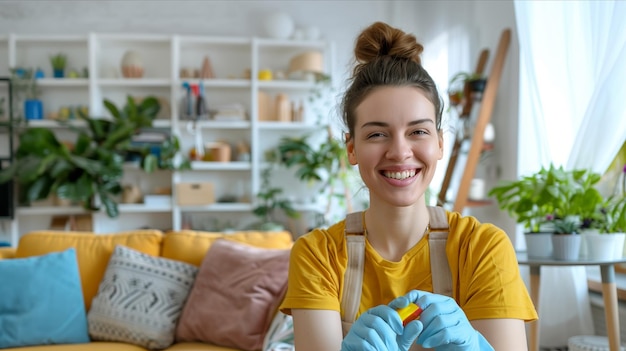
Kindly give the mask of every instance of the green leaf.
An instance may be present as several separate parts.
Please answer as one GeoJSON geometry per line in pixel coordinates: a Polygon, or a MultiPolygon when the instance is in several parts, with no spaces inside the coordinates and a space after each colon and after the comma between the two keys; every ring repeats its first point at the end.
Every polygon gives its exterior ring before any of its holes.
{"type": "Polygon", "coordinates": [[[117,203],[112,199],[110,198],[106,192],[99,192],[100,200],[106,211],[107,215],[111,218],[115,218],[119,216],[119,211],[117,203]]]}
{"type": "Polygon", "coordinates": [[[158,165],[158,158],[153,154],[148,154],[143,160],[143,170],[148,173],[151,173],[157,169],[158,165]]]}
{"type": "Polygon", "coordinates": [[[29,202],[46,199],[50,195],[50,190],[54,181],[51,177],[47,176],[42,176],[35,180],[34,182],[27,184],[24,190],[26,193],[26,197],[29,202]]]}
{"type": "Polygon", "coordinates": [[[110,100],[106,99],[105,98],[103,104],[104,102],[105,107],[113,117],[115,119],[121,119],[121,115],[119,110],[110,100]]]}

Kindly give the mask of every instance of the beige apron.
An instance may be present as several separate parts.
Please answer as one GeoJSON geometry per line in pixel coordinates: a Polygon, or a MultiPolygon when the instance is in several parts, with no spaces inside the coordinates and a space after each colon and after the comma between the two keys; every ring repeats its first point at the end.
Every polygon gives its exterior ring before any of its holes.
{"type": "MultiPolygon", "coordinates": [[[[363,212],[356,212],[346,215],[345,232],[347,244],[348,263],[344,278],[344,284],[343,297],[341,301],[342,321],[342,327],[344,338],[350,329],[356,318],[360,302],[362,287],[365,250],[365,239],[363,225],[363,212]]],[[[445,249],[449,230],[449,226],[445,210],[441,207],[433,207],[429,206],[430,224],[429,242],[431,266],[431,271],[433,282],[433,292],[452,297],[452,280],[445,249]]],[[[425,350],[417,344],[413,344],[409,351],[425,350]]]]}

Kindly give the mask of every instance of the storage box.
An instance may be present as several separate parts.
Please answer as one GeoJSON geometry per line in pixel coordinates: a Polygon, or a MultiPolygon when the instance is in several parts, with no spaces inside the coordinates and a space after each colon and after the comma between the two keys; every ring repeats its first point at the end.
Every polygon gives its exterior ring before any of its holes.
{"type": "Polygon", "coordinates": [[[177,203],[180,205],[208,205],[215,202],[215,197],[212,183],[204,182],[199,182],[197,183],[180,183],[176,185],[177,195],[177,203]]]}

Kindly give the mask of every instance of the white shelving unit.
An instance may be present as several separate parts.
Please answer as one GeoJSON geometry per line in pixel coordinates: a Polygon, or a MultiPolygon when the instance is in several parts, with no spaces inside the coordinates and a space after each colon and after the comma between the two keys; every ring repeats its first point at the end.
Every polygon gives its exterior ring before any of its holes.
{"type": "MultiPolygon", "coordinates": [[[[230,144],[245,143],[250,147],[250,161],[214,162],[193,161],[191,171],[162,171],[148,175],[137,169],[125,168],[124,183],[137,183],[145,194],[155,187],[172,187],[172,200],[169,205],[120,204],[120,218],[108,219],[103,211],[94,214],[94,231],[103,232],[138,228],[147,219],[153,219],[165,229],[181,229],[186,219],[191,217],[198,230],[195,219],[200,218],[199,222],[222,221],[236,222],[236,227],[243,227],[255,219],[252,211],[261,182],[261,171],[266,165],[265,152],[277,145],[281,137],[302,135],[327,128],[319,123],[307,99],[316,83],[302,80],[257,80],[260,70],[282,71],[286,73],[291,59],[302,52],[314,50],[323,53],[325,74],[332,72],[334,49],[332,43],[324,41],[277,40],[251,37],[90,33],[86,35],[33,35],[11,34],[0,37],[0,60],[0,75],[9,76],[9,67],[42,68],[46,77],[38,81],[45,114],[68,105],[87,105],[91,116],[108,117],[102,101],[107,98],[122,107],[128,94],[135,97],[156,96],[162,101],[162,114],[152,127],[178,135],[185,153],[197,143],[190,133],[194,124],[182,116],[181,100],[185,93],[182,83],[203,84],[208,109],[212,109],[219,105],[240,104],[245,108],[247,119],[242,121],[200,120],[194,127],[201,132],[203,142],[224,141],[230,144]],[[258,109],[259,90],[273,96],[280,93],[287,94],[291,101],[304,106],[304,119],[296,122],[260,121],[258,109]],[[213,182],[217,203],[205,206],[181,206],[177,204],[176,184],[187,182],[213,182]],[[89,77],[53,79],[49,56],[61,52],[68,55],[68,68],[82,72],[86,67],[89,77]],[[141,78],[123,78],[120,65],[123,55],[131,49],[142,57],[145,75],[141,78]],[[205,56],[210,59],[215,77],[211,79],[181,78],[181,69],[200,70],[205,56]],[[236,197],[237,201],[219,202],[226,197],[236,197]]],[[[86,214],[81,208],[38,204],[31,207],[20,207],[12,224],[11,240],[14,246],[22,233],[47,227],[53,215],[86,214]]],[[[272,181],[284,189],[286,196],[295,199],[301,211],[313,211],[317,208],[306,203],[316,193],[293,177],[293,172],[279,172],[272,181]]],[[[29,126],[50,128],[61,135],[69,130],[55,120],[30,121],[29,126]]],[[[83,123],[71,120],[70,125],[81,127],[83,123]]]]}

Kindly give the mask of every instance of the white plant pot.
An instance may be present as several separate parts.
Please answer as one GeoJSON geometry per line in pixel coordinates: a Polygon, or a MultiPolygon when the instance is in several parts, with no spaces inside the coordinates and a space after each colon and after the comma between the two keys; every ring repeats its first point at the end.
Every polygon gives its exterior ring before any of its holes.
{"type": "Polygon", "coordinates": [[[623,257],[624,255],[624,247],[626,243],[626,233],[613,233],[611,234],[616,236],[614,246],[615,249],[614,254],[614,259],[619,259],[623,257]]]}
{"type": "Polygon", "coordinates": [[[615,255],[615,236],[608,234],[591,233],[591,234],[582,235],[585,240],[588,254],[587,259],[596,261],[600,261],[611,260],[615,255]]]}
{"type": "Polygon", "coordinates": [[[557,260],[573,261],[579,259],[580,248],[582,239],[580,234],[553,234],[552,236],[553,254],[553,258],[557,260]]]}
{"type": "Polygon", "coordinates": [[[543,233],[525,233],[525,239],[528,257],[535,258],[548,258],[552,257],[553,252],[552,237],[552,233],[547,232],[543,233]]]}

